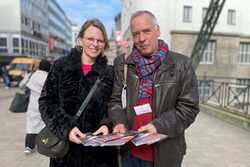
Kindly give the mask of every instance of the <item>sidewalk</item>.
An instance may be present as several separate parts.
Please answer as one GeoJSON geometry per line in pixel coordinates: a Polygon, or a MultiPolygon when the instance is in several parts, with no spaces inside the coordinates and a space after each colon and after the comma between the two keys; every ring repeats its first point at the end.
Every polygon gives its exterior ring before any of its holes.
{"type": "Polygon", "coordinates": [[[4,89],[2,84],[0,86],[0,130],[1,134],[0,143],[0,166],[3,167],[48,167],[49,159],[36,153],[29,155],[24,155],[24,151],[25,129],[25,113],[11,113],[8,109],[12,98],[15,92],[19,90],[19,88],[11,88],[8,90],[4,89]]]}
{"type": "MultiPolygon", "coordinates": [[[[198,116],[194,124],[192,124],[186,132],[187,148],[187,154],[184,159],[183,167],[250,167],[250,132],[240,128],[201,112],[198,116]]],[[[37,153],[30,155],[24,155],[25,121],[25,113],[11,113],[8,109],[12,98],[15,92],[19,90],[19,88],[11,88],[8,90],[3,89],[3,85],[0,85],[0,130],[1,134],[0,143],[0,167],[48,167],[49,159],[37,153]]]]}
{"type": "Polygon", "coordinates": [[[187,148],[187,153],[183,163],[183,167],[250,167],[250,131],[240,128],[216,118],[203,112],[200,112],[196,119],[196,120],[186,132],[187,148]]]}

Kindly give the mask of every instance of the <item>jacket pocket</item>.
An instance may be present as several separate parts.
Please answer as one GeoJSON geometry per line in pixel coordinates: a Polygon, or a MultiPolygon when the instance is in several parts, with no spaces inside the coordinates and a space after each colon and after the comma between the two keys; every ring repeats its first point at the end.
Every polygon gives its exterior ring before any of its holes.
{"type": "Polygon", "coordinates": [[[154,106],[157,106],[157,110],[160,111],[165,111],[171,108],[175,105],[177,98],[178,94],[179,84],[178,82],[160,82],[162,83],[158,83],[154,84],[153,93],[153,100],[154,106]]]}

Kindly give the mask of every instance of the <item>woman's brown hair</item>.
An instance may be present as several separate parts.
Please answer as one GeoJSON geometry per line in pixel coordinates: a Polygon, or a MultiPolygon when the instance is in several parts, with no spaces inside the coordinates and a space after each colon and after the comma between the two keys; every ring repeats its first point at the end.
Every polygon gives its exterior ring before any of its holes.
{"type": "Polygon", "coordinates": [[[108,39],[107,35],[106,30],[103,24],[100,20],[96,19],[90,19],[86,21],[82,26],[77,36],[76,41],[76,43],[78,39],[83,38],[85,32],[88,27],[93,26],[101,30],[102,31],[105,43],[104,51],[108,51],[110,48],[108,41],[108,39]]]}

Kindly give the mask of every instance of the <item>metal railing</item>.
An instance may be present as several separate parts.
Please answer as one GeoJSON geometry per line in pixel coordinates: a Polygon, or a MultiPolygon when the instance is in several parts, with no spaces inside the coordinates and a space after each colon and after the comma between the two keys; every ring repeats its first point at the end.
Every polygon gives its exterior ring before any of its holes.
{"type": "Polygon", "coordinates": [[[238,85],[233,83],[223,82],[218,82],[202,79],[204,80],[199,80],[199,89],[200,101],[204,103],[206,103],[225,108],[229,109],[233,111],[238,112],[245,115],[250,116],[250,110],[250,85],[238,85]]]}

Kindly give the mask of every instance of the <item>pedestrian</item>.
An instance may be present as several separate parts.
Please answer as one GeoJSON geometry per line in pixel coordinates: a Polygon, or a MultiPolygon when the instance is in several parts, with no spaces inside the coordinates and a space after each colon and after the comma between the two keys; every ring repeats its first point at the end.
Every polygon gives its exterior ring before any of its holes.
{"type": "Polygon", "coordinates": [[[38,99],[40,98],[41,92],[48,73],[50,69],[50,62],[46,60],[41,60],[40,64],[39,65],[39,69],[32,73],[26,75],[19,85],[20,87],[24,87],[26,83],[26,86],[30,92],[29,102],[26,114],[26,129],[25,148],[24,153],[26,154],[30,154],[34,152],[35,152],[35,139],[37,135],[40,131],[45,125],[41,117],[41,115],[39,111],[38,99]]]}
{"type": "Polygon", "coordinates": [[[113,80],[113,67],[109,65],[104,52],[109,49],[107,34],[104,25],[97,19],[90,19],[83,24],[77,37],[77,42],[79,46],[72,48],[68,56],[63,57],[56,60],[50,71],[39,101],[41,115],[47,127],[56,135],[62,139],[71,141],[69,150],[63,158],[50,158],[50,167],[64,167],[68,166],[73,167],[114,167],[118,166],[117,157],[117,151],[116,147],[86,147],[80,143],[79,137],[82,138],[86,137],[85,133],[90,132],[96,135],[101,133],[105,135],[109,133],[112,129],[110,122],[107,117],[107,105],[112,92],[113,80]],[[99,76],[103,78],[77,122],[74,121],[74,117],[83,102],[97,79],[99,76]]]}
{"type": "Polygon", "coordinates": [[[2,66],[2,75],[4,83],[5,88],[4,86],[5,89],[9,89],[11,82],[10,83],[10,78],[9,74],[10,66],[8,65],[4,65],[6,66],[2,66]]]}
{"type": "Polygon", "coordinates": [[[199,111],[198,100],[198,90],[196,76],[190,59],[183,55],[170,51],[167,44],[163,40],[159,39],[160,33],[160,28],[154,15],[148,11],[138,11],[132,15],[130,22],[130,27],[134,43],[132,51],[125,61],[124,54],[117,57],[114,61],[114,69],[115,73],[113,91],[109,105],[109,117],[114,126],[113,132],[117,132],[124,133],[128,130],[137,130],[141,132],[147,131],[153,133],[159,133],[168,135],[167,139],[155,144],[138,146],[138,147],[131,143],[122,148],[122,166],[125,167],[180,167],[183,157],[186,152],[186,146],[184,132],[194,121],[199,111]],[[121,97],[124,84],[124,74],[123,76],[124,63],[127,64],[126,101],[127,104],[125,112],[122,105],[123,102],[121,97]]]}

